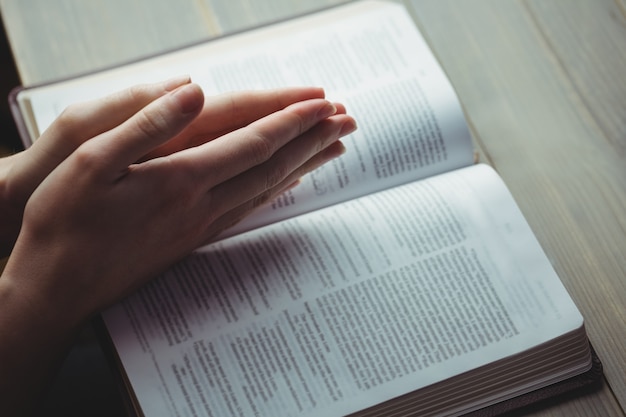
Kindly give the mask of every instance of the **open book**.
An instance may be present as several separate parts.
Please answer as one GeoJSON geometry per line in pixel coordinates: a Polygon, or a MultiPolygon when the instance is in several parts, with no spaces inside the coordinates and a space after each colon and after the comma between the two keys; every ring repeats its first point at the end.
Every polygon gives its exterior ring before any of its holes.
{"type": "Polygon", "coordinates": [[[471,138],[456,94],[404,7],[393,2],[370,1],[353,3],[88,76],[23,91],[16,99],[34,138],[69,103],[120,89],[127,85],[189,72],[208,94],[230,90],[304,84],[324,86],[330,99],[345,103],[360,129],[345,141],[347,154],[303,178],[302,184],[284,194],[223,235],[221,240],[198,250],[132,296],[102,314],[140,413],[146,416],[242,416],[457,415],[491,407],[492,412],[511,409],[512,400],[581,375],[598,375],[582,318],[502,181],[491,167],[475,163],[471,138]]]}

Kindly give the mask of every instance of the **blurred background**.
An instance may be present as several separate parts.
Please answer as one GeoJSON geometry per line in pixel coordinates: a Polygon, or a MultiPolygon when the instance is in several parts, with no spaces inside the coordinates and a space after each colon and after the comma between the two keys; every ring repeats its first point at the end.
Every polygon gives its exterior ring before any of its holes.
{"type": "Polygon", "coordinates": [[[4,155],[22,149],[21,143],[15,124],[11,115],[8,103],[8,96],[11,89],[21,84],[20,83],[15,66],[7,40],[1,18],[0,20],[0,98],[1,102],[0,111],[0,155],[4,155]]]}

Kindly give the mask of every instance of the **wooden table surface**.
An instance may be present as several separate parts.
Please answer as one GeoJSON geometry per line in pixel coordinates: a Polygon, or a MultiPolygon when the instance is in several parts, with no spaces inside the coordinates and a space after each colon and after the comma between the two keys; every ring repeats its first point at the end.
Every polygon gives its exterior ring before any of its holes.
{"type": "MultiPolygon", "coordinates": [[[[561,278],[585,317],[590,338],[604,365],[605,383],[599,391],[530,412],[538,416],[626,416],[626,349],[622,346],[626,335],[626,0],[409,0],[418,25],[452,81],[463,105],[482,159],[494,166],[505,180],[561,278]]],[[[0,0],[4,22],[23,84],[33,85],[109,66],[205,39],[243,24],[254,24],[253,0],[91,0],[0,0]],[[227,3],[246,11],[232,18],[223,7],[227,3]]],[[[312,2],[292,0],[294,7],[308,7],[312,2]]],[[[315,5],[340,1],[326,0],[315,5]]]]}

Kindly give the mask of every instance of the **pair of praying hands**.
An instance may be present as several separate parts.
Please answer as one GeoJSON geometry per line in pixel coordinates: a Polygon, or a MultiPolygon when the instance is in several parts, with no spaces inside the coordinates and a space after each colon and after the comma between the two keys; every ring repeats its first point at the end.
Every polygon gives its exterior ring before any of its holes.
{"type": "Polygon", "coordinates": [[[96,101],[69,106],[28,150],[0,160],[0,225],[3,255],[10,255],[0,281],[0,395],[5,411],[28,410],[24,403],[43,387],[58,357],[63,353],[76,330],[94,313],[125,296],[198,247],[202,245],[270,199],[293,185],[301,176],[345,152],[340,139],[357,128],[343,106],[326,100],[322,89],[309,87],[226,94],[205,98],[201,88],[184,76],[157,84],[137,86],[96,101]]]}

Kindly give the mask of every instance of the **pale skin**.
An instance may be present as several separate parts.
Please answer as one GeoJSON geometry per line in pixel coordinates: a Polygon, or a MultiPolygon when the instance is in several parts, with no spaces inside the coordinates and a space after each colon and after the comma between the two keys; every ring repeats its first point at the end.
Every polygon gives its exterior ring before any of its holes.
{"type": "Polygon", "coordinates": [[[210,242],[215,236],[265,202],[296,183],[301,176],[345,152],[340,139],[357,128],[343,106],[326,100],[322,89],[305,87],[256,92],[241,92],[205,98],[201,89],[184,76],[158,84],[138,86],[103,99],[68,108],[28,150],[0,160],[0,223],[2,256],[10,255],[0,280],[0,415],[29,415],[79,329],[92,315],[124,297],[199,246],[210,242]]]}

